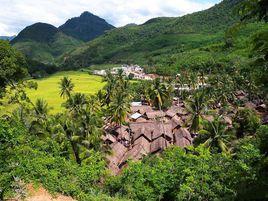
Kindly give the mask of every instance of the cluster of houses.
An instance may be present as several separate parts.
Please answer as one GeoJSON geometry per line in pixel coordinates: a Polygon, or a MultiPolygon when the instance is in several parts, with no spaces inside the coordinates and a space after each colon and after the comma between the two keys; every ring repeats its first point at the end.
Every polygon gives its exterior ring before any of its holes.
{"type": "Polygon", "coordinates": [[[136,161],[141,159],[148,154],[153,154],[161,152],[171,145],[176,145],[182,147],[186,147],[192,144],[193,137],[186,127],[188,121],[189,115],[182,102],[180,105],[179,103],[175,104],[166,111],[155,110],[150,106],[135,102],[131,107],[131,113],[127,120],[128,126],[122,126],[114,127],[110,125],[106,125],[105,131],[106,135],[103,138],[104,142],[109,145],[113,153],[107,157],[109,164],[109,168],[114,174],[118,174],[122,168],[126,165],[128,160],[132,160],[136,161]]]}
{"type": "MultiPolygon", "coordinates": [[[[161,152],[170,146],[175,145],[184,148],[192,144],[196,135],[189,131],[191,116],[187,110],[183,102],[181,102],[177,99],[174,99],[173,105],[168,109],[164,111],[157,110],[148,105],[144,105],[140,102],[133,102],[131,105],[131,112],[128,117],[126,127],[125,125],[119,126],[115,126],[111,124],[107,124],[104,129],[106,134],[101,138],[111,149],[111,155],[107,155],[108,164],[109,168],[113,174],[118,174],[127,164],[129,160],[137,161],[150,154],[156,154],[161,152]]],[[[263,117],[263,124],[268,124],[267,107],[263,104],[259,104],[258,106],[251,102],[247,102],[244,107],[255,109],[263,117]]],[[[228,127],[232,127],[232,119],[235,115],[235,111],[231,111],[229,114],[223,115],[223,120],[228,127]]],[[[214,117],[213,115],[203,115],[202,117],[208,121],[213,121],[214,117]]],[[[245,94],[241,93],[237,93],[237,99],[245,98],[245,94]]]]}
{"type": "MultiPolygon", "coordinates": [[[[119,67],[115,67],[111,69],[110,68],[110,72],[115,75],[117,74],[119,70],[122,70],[124,75],[133,79],[142,80],[153,80],[158,76],[154,74],[147,74],[145,73],[143,68],[137,65],[123,65],[119,67]]],[[[106,74],[106,70],[94,70],[93,73],[95,75],[105,76],[106,74]]]]}

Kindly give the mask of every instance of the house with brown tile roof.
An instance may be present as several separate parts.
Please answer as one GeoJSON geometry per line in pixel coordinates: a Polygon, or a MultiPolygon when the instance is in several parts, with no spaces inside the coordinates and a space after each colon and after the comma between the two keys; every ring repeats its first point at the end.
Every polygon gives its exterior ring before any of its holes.
{"type": "Polygon", "coordinates": [[[150,148],[151,153],[156,153],[164,150],[171,145],[164,137],[159,137],[161,138],[158,138],[151,143],[150,148]]]}
{"type": "Polygon", "coordinates": [[[165,112],[161,111],[155,111],[151,112],[146,112],[146,115],[148,119],[158,119],[166,116],[165,112]]]}

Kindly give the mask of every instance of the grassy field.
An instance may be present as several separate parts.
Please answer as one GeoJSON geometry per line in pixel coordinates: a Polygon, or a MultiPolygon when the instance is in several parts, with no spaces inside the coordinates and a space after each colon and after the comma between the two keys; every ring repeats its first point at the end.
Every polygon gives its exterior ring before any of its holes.
{"type": "MultiPolygon", "coordinates": [[[[61,105],[64,101],[65,100],[61,98],[59,94],[59,83],[61,78],[65,76],[71,78],[75,86],[74,89],[75,92],[79,92],[87,94],[94,94],[99,90],[106,84],[102,82],[102,77],[91,75],[85,72],[74,71],[70,71],[68,72],[60,72],[52,75],[46,78],[35,80],[38,84],[38,89],[36,90],[27,90],[27,93],[30,98],[33,102],[35,102],[37,98],[42,98],[47,101],[50,107],[52,108],[51,113],[57,113],[63,110],[63,106],[62,108],[61,105]]],[[[1,109],[10,111],[12,107],[6,108],[8,107],[4,107],[1,109]]]]}

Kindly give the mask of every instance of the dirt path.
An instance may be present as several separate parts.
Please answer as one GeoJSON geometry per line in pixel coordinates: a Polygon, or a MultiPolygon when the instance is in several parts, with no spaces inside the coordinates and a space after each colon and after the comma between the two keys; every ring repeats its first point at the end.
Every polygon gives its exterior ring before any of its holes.
{"type": "Polygon", "coordinates": [[[76,201],[73,198],[61,195],[52,196],[48,191],[41,187],[37,189],[33,189],[35,188],[31,185],[30,185],[26,188],[28,188],[29,196],[30,197],[26,198],[26,201],[76,201]]]}

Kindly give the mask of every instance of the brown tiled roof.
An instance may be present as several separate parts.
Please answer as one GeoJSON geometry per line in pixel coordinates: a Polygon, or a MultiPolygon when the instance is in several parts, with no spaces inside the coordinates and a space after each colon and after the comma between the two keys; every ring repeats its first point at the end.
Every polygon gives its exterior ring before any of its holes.
{"type": "Polygon", "coordinates": [[[130,141],[130,139],[129,128],[126,126],[122,125],[122,127],[119,127],[115,130],[118,135],[117,134],[118,139],[124,139],[128,141],[130,141]]]}
{"type": "Polygon", "coordinates": [[[155,122],[153,133],[153,140],[159,138],[161,136],[166,135],[164,136],[169,137],[165,139],[172,140],[173,140],[172,125],[171,123],[165,123],[159,122],[155,122]]]}
{"type": "Polygon", "coordinates": [[[251,102],[247,102],[246,104],[245,102],[245,107],[251,109],[255,109],[256,107],[256,105],[255,104],[251,102]]]}
{"type": "Polygon", "coordinates": [[[139,139],[135,141],[133,148],[127,152],[122,160],[121,165],[124,165],[125,162],[130,159],[136,161],[141,159],[145,156],[150,153],[150,142],[146,139],[144,137],[140,137],[139,139]]]}
{"type": "Polygon", "coordinates": [[[140,117],[140,118],[135,121],[137,122],[147,122],[148,120],[142,117],[140,117]]]}
{"type": "Polygon", "coordinates": [[[116,138],[112,135],[111,134],[107,134],[107,135],[104,136],[104,135],[100,138],[107,143],[112,143],[116,142],[116,138]]]}
{"type": "Polygon", "coordinates": [[[190,132],[186,129],[188,128],[179,128],[181,129],[176,129],[174,132],[175,143],[176,145],[180,143],[179,141],[183,139],[184,138],[189,141],[190,145],[193,139],[191,136],[190,132]]]}
{"type": "Polygon", "coordinates": [[[155,119],[160,118],[165,116],[165,113],[162,111],[154,111],[152,112],[147,112],[146,114],[149,119],[155,119]]]}
{"type": "Polygon", "coordinates": [[[178,117],[177,115],[175,116],[171,119],[172,127],[172,129],[174,129],[179,126],[182,126],[184,123],[182,119],[180,118],[182,117],[178,117]]]}
{"type": "Polygon", "coordinates": [[[140,137],[140,138],[136,140],[133,144],[135,146],[137,145],[141,145],[146,153],[150,153],[150,143],[146,138],[142,137],[140,137]]]}
{"type": "Polygon", "coordinates": [[[175,108],[173,109],[175,109],[177,114],[182,115],[187,115],[188,113],[188,111],[184,108],[180,106],[172,106],[171,109],[175,108]]]}
{"type": "Polygon", "coordinates": [[[140,114],[144,114],[148,112],[152,112],[153,110],[151,106],[148,106],[144,105],[142,106],[132,106],[131,108],[131,112],[134,113],[139,112],[140,114]]]}
{"type": "Polygon", "coordinates": [[[176,141],[175,144],[176,145],[180,147],[184,148],[191,145],[191,142],[190,142],[185,138],[182,137],[182,138],[176,141]]]}
{"type": "Polygon", "coordinates": [[[107,158],[109,161],[109,162],[114,164],[117,165],[120,163],[123,157],[127,151],[127,148],[119,142],[114,142],[116,143],[111,144],[112,154],[107,157],[107,158]]]}
{"type": "Polygon", "coordinates": [[[173,117],[178,113],[172,109],[170,109],[166,111],[166,116],[170,117],[171,118],[173,117]]]}
{"type": "Polygon", "coordinates": [[[155,153],[163,150],[170,146],[170,144],[167,140],[162,137],[158,138],[151,143],[151,153],[155,153]]]}
{"type": "Polygon", "coordinates": [[[120,167],[119,169],[118,165],[112,163],[111,162],[108,166],[109,169],[113,175],[117,175],[120,171],[120,167]]]}
{"type": "Polygon", "coordinates": [[[154,122],[150,121],[146,121],[148,122],[134,122],[130,123],[130,127],[131,131],[133,134],[133,139],[134,141],[140,137],[141,136],[145,136],[150,142],[152,139],[152,133],[154,129],[154,122]]]}

